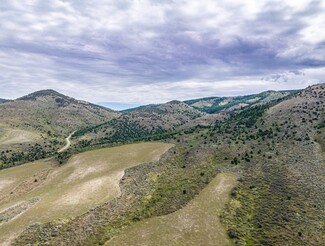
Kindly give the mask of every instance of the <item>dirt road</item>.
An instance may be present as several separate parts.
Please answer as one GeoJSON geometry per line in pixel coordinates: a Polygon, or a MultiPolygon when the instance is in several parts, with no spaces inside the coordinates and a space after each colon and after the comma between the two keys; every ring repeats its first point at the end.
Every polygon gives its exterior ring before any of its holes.
{"type": "Polygon", "coordinates": [[[76,132],[71,133],[65,140],[66,142],[66,145],[60,149],[59,148],[58,153],[64,152],[66,150],[70,147],[71,143],[70,138],[71,140],[72,135],[76,132]]]}

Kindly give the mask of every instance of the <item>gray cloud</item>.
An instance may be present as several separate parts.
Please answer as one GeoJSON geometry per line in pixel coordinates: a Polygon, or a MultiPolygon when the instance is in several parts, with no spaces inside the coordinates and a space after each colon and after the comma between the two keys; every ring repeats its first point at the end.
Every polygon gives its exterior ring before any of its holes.
{"type": "Polygon", "coordinates": [[[77,1],[5,0],[0,3],[0,97],[17,97],[37,89],[52,88],[76,97],[94,102],[99,101],[115,101],[129,103],[151,103],[204,96],[217,95],[247,94],[253,91],[276,89],[301,88],[311,83],[322,82],[325,74],[325,26],[324,19],[325,5],[323,1],[294,0],[278,1],[265,0],[253,3],[239,0],[223,1],[206,0],[194,1],[106,1],[102,0],[86,1],[77,1]]]}

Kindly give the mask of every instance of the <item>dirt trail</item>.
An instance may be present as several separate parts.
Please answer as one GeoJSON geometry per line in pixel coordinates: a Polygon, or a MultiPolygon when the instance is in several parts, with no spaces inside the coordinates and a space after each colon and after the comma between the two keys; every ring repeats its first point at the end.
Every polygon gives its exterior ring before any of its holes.
{"type": "Polygon", "coordinates": [[[71,144],[71,141],[70,140],[72,136],[75,132],[75,131],[69,135],[65,140],[66,141],[66,145],[57,151],[59,153],[63,152],[69,148],[71,144]]]}
{"type": "Polygon", "coordinates": [[[13,219],[28,209],[40,200],[40,198],[36,197],[26,201],[22,202],[9,208],[4,211],[0,212],[0,226],[3,222],[7,222],[13,219]]]}
{"type": "Polygon", "coordinates": [[[232,174],[221,173],[196,197],[185,207],[171,214],[150,219],[136,223],[124,229],[115,237],[109,241],[104,245],[116,245],[120,246],[125,245],[143,246],[148,245],[171,245],[169,246],[178,245],[219,245],[217,246],[231,245],[225,230],[220,222],[219,217],[225,205],[229,198],[229,193],[236,183],[236,177],[232,174]]]}

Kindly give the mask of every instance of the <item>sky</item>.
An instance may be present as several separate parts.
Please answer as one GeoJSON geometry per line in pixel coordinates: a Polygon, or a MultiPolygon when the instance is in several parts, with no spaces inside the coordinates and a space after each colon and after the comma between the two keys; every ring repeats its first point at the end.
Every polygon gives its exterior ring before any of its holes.
{"type": "Polygon", "coordinates": [[[304,88],[312,84],[325,82],[325,1],[291,0],[159,0],[91,0],[85,1],[69,0],[0,0],[0,98],[16,98],[35,91],[45,89],[53,89],[72,97],[92,102],[111,103],[126,105],[134,105],[165,102],[176,99],[181,100],[213,96],[229,96],[250,94],[268,90],[280,90],[304,88]]]}

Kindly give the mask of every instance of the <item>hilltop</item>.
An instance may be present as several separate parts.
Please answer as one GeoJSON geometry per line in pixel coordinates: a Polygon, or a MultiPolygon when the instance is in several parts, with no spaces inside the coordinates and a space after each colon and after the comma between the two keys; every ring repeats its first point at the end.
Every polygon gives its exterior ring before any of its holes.
{"type": "Polygon", "coordinates": [[[5,167],[36,159],[43,158],[56,152],[64,143],[64,138],[74,131],[89,126],[94,126],[108,121],[119,116],[120,113],[107,108],[69,97],[52,90],[41,90],[14,100],[9,101],[0,105],[0,133],[2,133],[0,139],[0,167],[5,167]]]}
{"type": "Polygon", "coordinates": [[[118,116],[119,113],[110,109],[83,101],[78,100],[61,94],[53,90],[42,90],[30,94],[4,104],[0,105],[1,114],[0,115],[0,122],[14,127],[18,127],[36,130],[45,133],[52,130],[54,134],[66,136],[65,135],[72,131],[86,126],[99,124],[109,120],[118,116]]]}

